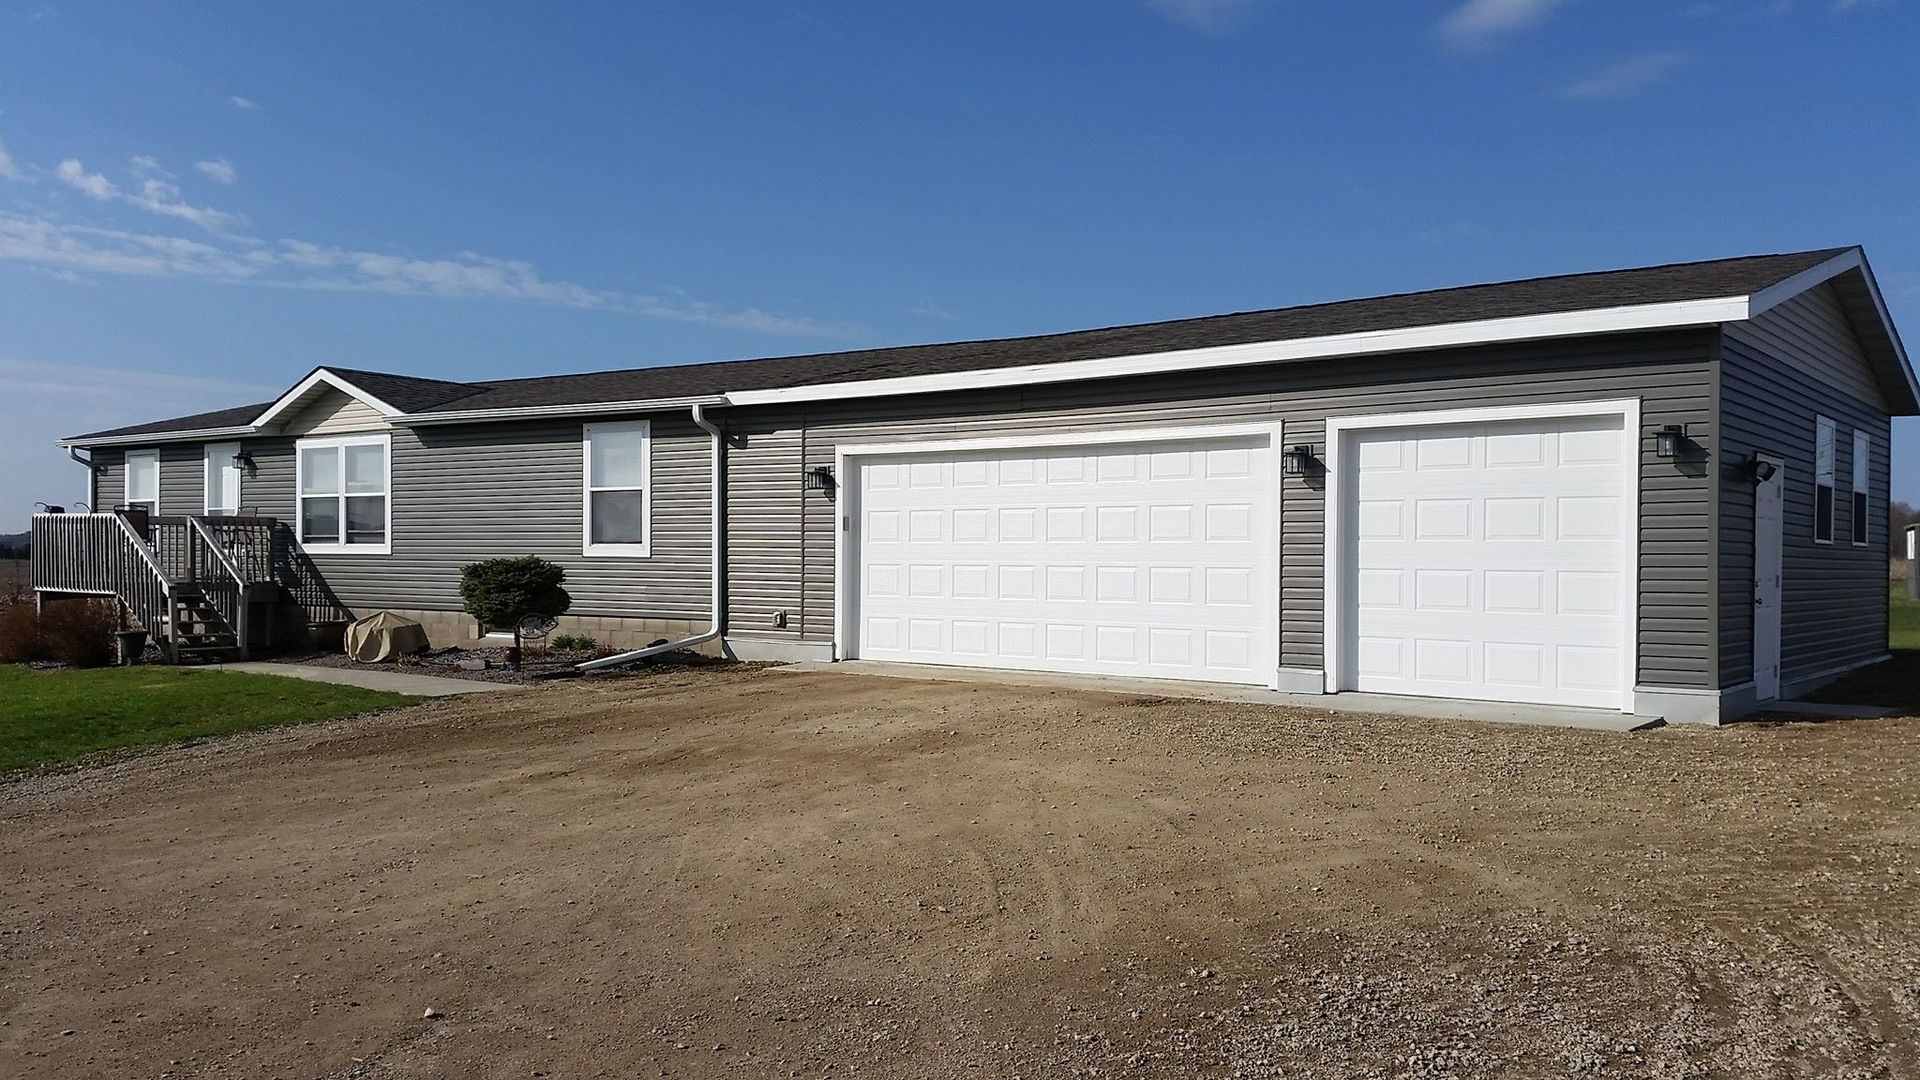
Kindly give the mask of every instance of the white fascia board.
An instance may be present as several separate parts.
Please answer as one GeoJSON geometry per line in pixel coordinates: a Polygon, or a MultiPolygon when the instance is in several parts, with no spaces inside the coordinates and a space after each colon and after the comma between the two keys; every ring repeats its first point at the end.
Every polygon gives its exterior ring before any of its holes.
{"type": "Polygon", "coordinates": [[[246,436],[258,433],[254,426],[235,426],[231,427],[158,432],[91,438],[80,436],[59,440],[56,445],[62,448],[83,448],[131,445],[142,446],[176,442],[194,442],[246,436]]]}
{"type": "Polygon", "coordinates": [[[281,414],[294,407],[305,394],[320,385],[327,385],[362,402],[390,421],[404,415],[402,411],[322,366],[316,369],[278,399],[253,421],[252,428],[262,429],[274,422],[281,414]]]}
{"type": "Polygon", "coordinates": [[[953,373],[812,385],[782,389],[731,392],[725,397],[735,407],[1026,385],[1241,366],[1283,361],[1367,355],[1616,332],[1708,325],[1749,318],[1749,296],[1741,295],[1661,304],[1638,305],[1327,336],[953,373]]]}
{"type": "Polygon", "coordinates": [[[407,414],[394,417],[393,424],[410,427],[440,424],[484,422],[555,417],[683,410],[696,405],[726,405],[727,399],[721,396],[712,396],[587,403],[490,409],[453,410],[407,414]]]}

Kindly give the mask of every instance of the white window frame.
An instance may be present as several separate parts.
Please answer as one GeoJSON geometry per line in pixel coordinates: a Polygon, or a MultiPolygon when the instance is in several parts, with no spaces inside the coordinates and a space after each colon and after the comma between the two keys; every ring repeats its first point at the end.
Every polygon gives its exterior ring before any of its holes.
{"type": "Polygon", "coordinates": [[[1834,543],[1835,527],[1837,519],[1837,493],[1835,489],[1837,428],[1833,420],[1817,414],[1813,466],[1814,480],[1812,513],[1813,523],[1813,542],[1818,545],[1830,545],[1834,543]],[[1824,486],[1829,494],[1826,525],[1826,536],[1822,538],[1819,508],[1819,493],[1824,486]]]}
{"type": "Polygon", "coordinates": [[[309,553],[351,555],[391,555],[393,532],[392,438],[386,433],[309,437],[295,440],[294,528],[301,547],[309,553]],[[379,544],[346,544],[345,471],[344,448],[341,454],[341,493],[333,497],[340,498],[340,542],[308,544],[304,532],[304,514],[302,504],[304,485],[304,452],[309,449],[342,448],[354,445],[377,445],[383,448],[383,488],[385,515],[385,540],[379,544]]]}
{"type": "Polygon", "coordinates": [[[655,499],[651,484],[651,425],[649,420],[582,424],[582,555],[589,557],[610,557],[643,558],[651,555],[651,526],[655,499]],[[593,484],[593,438],[596,432],[638,431],[643,439],[641,485],[596,488],[593,484]],[[596,491],[626,491],[639,490],[643,492],[642,541],[638,543],[597,543],[593,542],[592,497],[596,491]]]}
{"type": "Polygon", "coordinates": [[[1871,448],[1871,436],[1857,429],[1852,432],[1852,483],[1850,503],[1850,535],[1853,546],[1864,547],[1871,545],[1871,501],[1869,487],[1871,448]]]}
{"type": "Polygon", "coordinates": [[[160,499],[162,491],[161,470],[161,455],[158,449],[128,451],[123,457],[122,505],[131,507],[137,502],[151,504],[150,515],[158,516],[160,512],[160,499]],[[152,500],[133,500],[133,487],[134,463],[135,459],[150,459],[153,463],[154,490],[152,500]]]}
{"type": "Polygon", "coordinates": [[[239,514],[244,482],[244,474],[237,478],[234,505],[230,507],[215,507],[213,499],[216,479],[223,476],[233,457],[241,451],[242,443],[236,442],[208,443],[203,445],[203,470],[202,493],[203,513],[209,516],[234,516],[239,514]]]}

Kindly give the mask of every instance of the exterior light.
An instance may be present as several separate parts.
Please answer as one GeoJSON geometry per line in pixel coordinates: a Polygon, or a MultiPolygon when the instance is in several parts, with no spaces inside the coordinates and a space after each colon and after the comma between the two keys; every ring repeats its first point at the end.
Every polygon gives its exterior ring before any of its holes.
{"type": "Polygon", "coordinates": [[[1777,471],[1777,467],[1771,462],[1760,457],[1756,454],[1750,456],[1744,467],[1744,471],[1748,480],[1756,486],[1765,483],[1773,478],[1777,471]]]}
{"type": "Polygon", "coordinates": [[[826,491],[833,490],[835,486],[833,467],[823,465],[807,469],[803,474],[803,489],[813,491],[826,491]]]}
{"type": "Polygon", "coordinates": [[[1689,440],[1684,425],[1666,425],[1656,430],[1656,456],[1665,459],[1677,457],[1683,443],[1689,440]]]}
{"type": "Polygon", "coordinates": [[[1282,475],[1291,476],[1304,476],[1310,471],[1314,463],[1313,448],[1309,445],[1302,444],[1290,447],[1282,456],[1282,475]]]}
{"type": "Polygon", "coordinates": [[[254,460],[246,450],[242,449],[234,454],[231,462],[235,468],[251,473],[254,468],[254,460]]]}

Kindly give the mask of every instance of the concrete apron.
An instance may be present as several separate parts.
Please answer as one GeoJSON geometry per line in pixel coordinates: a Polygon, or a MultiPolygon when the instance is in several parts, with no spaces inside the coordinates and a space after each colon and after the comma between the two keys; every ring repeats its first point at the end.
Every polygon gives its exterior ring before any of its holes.
{"type": "Polygon", "coordinates": [[[1188,698],[1211,701],[1286,706],[1329,711],[1572,728],[1626,733],[1665,725],[1662,717],[1624,714],[1613,710],[1427,698],[1350,692],[1331,695],[1285,693],[1252,686],[1183,681],[849,660],[838,662],[801,662],[768,669],[773,672],[799,673],[820,672],[965,683],[984,683],[1188,698]]]}
{"type": "Polygon", "coordinates": [[[184,669],[203,671],[223,670],[300,679],[424,697],[437,697],[527,689],[524,685],[486,682],[406,673],[261,662],[239,662],[184,669]]]}

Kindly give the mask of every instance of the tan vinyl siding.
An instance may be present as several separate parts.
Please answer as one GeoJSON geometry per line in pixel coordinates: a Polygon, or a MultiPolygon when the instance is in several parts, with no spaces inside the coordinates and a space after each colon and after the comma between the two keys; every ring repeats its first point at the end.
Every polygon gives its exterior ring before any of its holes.
{"type": "Polygon", "coordinates": [[[1887,650],[1887,557],[1886,514],[1890,475],[1890,419],[1872,372],[1830,286],[1823,286],[1746,322],[1726,325],[1721,341],[1721,414],[1725,434],[1720,491],[1719,677],[1722,686],[1738,686],[1752,678],[1753,498],[1751,485],[1735,471],[1753,452],[1767,453],[1785,460],[1781,676],[1785,684],[1884,655],[1887,650]],[[1817,414],[1836,422],[1834,541],[1831,545],[1813,542],[1815,425],[1817,414]],[[1869,544],[1861,548],[1852,544],[1853,431],[1869,434],[1869,544]]]}
{"type": "Polygon", "coordinates": [[[291,414],[280,428],[288,436],[336,434],[387,430],[390,425],[380,413],[360,400],[329,386],[316,391],[312,401],[291,414]]]}
{"type": "MultiPolygon", "coordinates": [[[[1709,478],[1699,464],[1656,459],[1645,431],[1665,423],[1688,424],[1694,439],[1712,451],[1711,331],[1699,331],[1282,365],[1003,390],[735,410],[726,419],[746,439],[729,456],[730,508],[749,518],[731,525],[729,632],[784,641],[829,642],[833,636],[835,507],[823,493],[801,491],[801,465],[833,464],[839,443],[1250,421],[1285,423],[1285,442],[1310,442],[1324,454],[1324,422],[1331,415],[1577,400],[1643,399],[1640,678],[1645,684],[1697,688],[1712,687],[1708,524],[1709,478]],[[788,630],[771,629],[771,612],[783,609],[795,615],[788,630]],[[802,509],[798,536],[783,508],[798,499],[802,509]]],[[[1282,491],[1282,656],[1287,667],[1318,668],[1322,659],[1324,511],[1318,478],[1289,478],[1282,491]]]]}

